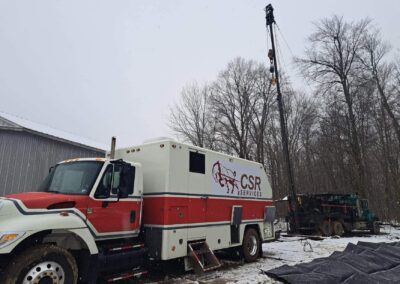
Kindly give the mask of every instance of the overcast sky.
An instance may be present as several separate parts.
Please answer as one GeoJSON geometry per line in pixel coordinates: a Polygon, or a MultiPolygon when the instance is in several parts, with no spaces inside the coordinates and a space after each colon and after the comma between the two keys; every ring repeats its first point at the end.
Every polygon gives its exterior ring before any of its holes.
{"type": "MultiPolygon", "coordinates": [[[[157,1],[109,0],[0,0],[0,111],[17,115],[21,117],[109,145],[111,135],[117,136],[117,146],[126,146],[138,144],[149,138],[163,136],[172,136],[167,124],[170,107],[178,100],[180,91],[185,84],[195,81],[200,82],[213,80],[229,61],[238,56],[265,62],[267,45],[264,8],[270,1],[252,0],[197,0],[161,0],[157,1]]],[[[363,0],[285,1],[271,1],[275,9],[276,20],[284,37],[295,55],[300,57],[304,49],[305,39],[313,30],[312,22],[335,14],[342,15],[348,20],[356,20],[366,17],[374,18],[374,24],[380,27],[386,40],[399,52],[400,42],[400,0],[379,1],[375,0],[363,0]]],[[[281,46],[287,68],[291,68],[291,53],[282,41],[281,46]]],[[[294,82],[301,76],[292,70],[288,71],[294,82]]]]}

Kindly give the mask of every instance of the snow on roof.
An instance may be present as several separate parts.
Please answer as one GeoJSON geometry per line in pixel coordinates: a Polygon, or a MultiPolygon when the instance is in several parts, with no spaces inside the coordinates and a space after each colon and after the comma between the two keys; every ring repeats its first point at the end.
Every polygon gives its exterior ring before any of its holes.
{"type": "Polygon", "coordinates": [[[143,141],[143,144],[148,144],[164,141],[168,141],[175,142],[175,140],[171,138],[167,137],[156,137],[154,138],[150,138],[143,141]]]}
{"type": "Polygon", "coordinates": [[[103,150],[108,148],[107,145],[73,134],[44,125],[34,122],[18,116],[0,111],[0,128],[15,129],[19,129],[37,133],[37,134],[65,142],[71,144],[75,144],[96,150],[103,150]]]}

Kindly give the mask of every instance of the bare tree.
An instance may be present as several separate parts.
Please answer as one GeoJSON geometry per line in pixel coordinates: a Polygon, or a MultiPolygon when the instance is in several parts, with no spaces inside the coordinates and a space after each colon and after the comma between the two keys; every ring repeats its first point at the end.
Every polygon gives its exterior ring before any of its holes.
{"type": "Polygon", "coordinates": [[[171,113],[169,125],[174,132],[184,140],[188,141],[194,145],[213,149],[215,145],[215,135],[214,137],[216,123],[214,115],[210,110],[210,102],[211,90],[209,86],[207,85],[200,87],[195,83],[187,86],[181,91],[181,101],[173,106],[170,112],[171,113]]]}
{"type": "Polygon", "coordinates": [[[315,81],[321,89],[326,91],[333,90],[342,94],[347,108],[347,123],[349,131],[349,142],[354,163],[355,190],[365,196],[365,185],[364,168],[358,133],[356,117],[354,111],[354,94],[357,87],[358,71],[360,68],[360,64],[358,60],[358,54],[361,50],[363,46],[363,40],[369,24],[370,20],[366,19],[355,23],[347,23],[340,17],[334,16],[334,17],[322,20],[316,24],[316,32],[309,37],[309,47],[307,48],[305,58],[297,59],[296,61],[307,78],[315,81]]]}
{"type": "Polygon", "coordinates": [[[376,85],[378,93],[382,101],[382,105],[389,116],[392,122],[399,144],[400,142],[400,126],[399,119],[396,117],[392,107],[389,103],[389,98],[388,89],[390,88],[391,78],[393,78],[393,73],[395,73],[395,65],[393,64],[384,62],[384,58],[388,53],[390,49],[389,45],[382,41],[379,30],[374,30],[376,31],[366,34],[363,46],[365,53],[360,55],[360,59],[366,68],[376,85]]]}
{"type": "Polygon", "coordinates": [[[313,167],[313,153],[312,146],[318,120],[318,113],[316,105],[313,99],[303,93],[291,91],[290,100],[287,100],[286,109],[289,139],[290,152],[292,161],[294,161],[296,183],[299,191],[308,192],[315,189],[313,167]]]}
{"type": "MultiPolygon", "coordinates": [[[[293,162],[297,192],[308,192],[359,193],[369,199],[371,207],[380,217],[388,220],[400,217],[400,147],[398,131],[400,112],[400,60],[397,64],[389,61],[388,50],[379,35],[379,31],[371,32],[368,19],[349,24],[339,17],[333,17],[316,23],[316,31],[310,36],[305,58],[295,59],[306,78],[314,82],[314,97],[294,91],[283,77],[282,91],[285,98],[285,112],[289,137],[290,156],[293,162]]],[[[278,199],[288,194],[287,189],[288,180],[285,172],[275,87],[271,82],[271,75],[263,64],[237,57],[207,86],[189,85],[182,92],[181,101],[171,109],[170,127],[184,140],[194,144],[263,163],[269,176],[273,190],[274,198],[278,199]]]]}
{"type": "Polygon", "coordinates": [[[250,132],[250,127],[253,120],[254,111],[257,101],[256,96],[259,95],[255,91],[257,81],[257,77],[255,71],[258,67],[254,61],[247,61],[241,58],[237,58],[228,64],[227,68],[221,72],[213,85],[212,106],[213,111],[218,120],[217,132],[221,143],[224,144],[234,151],[240,158],[250,158],[251,149],[250,132]]]}
{"type": "Polygon", "coordinates": [[[266,69],[263,65],[259,65],[259,67],[255,70],[256,82],[254,90],[255,94],[254,98],[255,102],[252,111],[253,115],[250,127],[250,137],[253,142],[254,154],[254,160],[263,164],[266,162],[265,157],[265,145],[266,133],[269,119],[273,119],[272,110],[273,112],[273,105],[275,102],[275,89],[271,83],[270,75],[266,69]]]}

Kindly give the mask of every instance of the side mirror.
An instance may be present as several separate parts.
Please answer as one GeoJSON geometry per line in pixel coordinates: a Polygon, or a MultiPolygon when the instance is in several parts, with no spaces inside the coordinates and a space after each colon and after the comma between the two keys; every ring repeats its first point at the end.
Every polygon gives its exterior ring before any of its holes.
{"type": "Polygon", "coordinates": [[[124,163],[122,166],[120,174],[119,187],[118,194],[118,198],[127,198],[132,191],[134,182],[134,178],[133,169],[134,169],[130,164],[124,163]]]}
{"type": "Polygon", "coordinates": [[[118,161],[118,162],[112,164],[112,170],[108,169],[102,179],[102,184],[98,188],[95,194],[95,197],[101,199],[107,199],[111,197],[117,197],[117,201],[121,198],[126,198],[133,192],[133,188],[135,172],[135,167],[131,166],[130,164],[118,161]]]}
{"type": "Polygon", "coordinates": [[[129,194],[128,193],[127,191],[123,189],[119,189],[118,192],[118,199],[123,198],[127,198],[129,194]]]}
{"type": "Polygon", "coordinates": [[[120,179],[121,173],[117,171],[114,171],[112,175],[112,185],[110,184],[111,191],[113,195],[118,195],[120,186],[120,179]]]}

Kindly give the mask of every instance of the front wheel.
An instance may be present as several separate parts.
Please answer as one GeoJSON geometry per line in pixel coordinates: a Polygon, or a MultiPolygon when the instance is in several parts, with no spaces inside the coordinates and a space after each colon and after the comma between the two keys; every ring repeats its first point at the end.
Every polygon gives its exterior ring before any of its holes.
{"type": "Polygon", "coordinates": [[[255,229],[251,228],[250,228],[246,230],[243,241],[242,249],[243,251],[243,255],[246,262],[252,262],[256,261],[259,255],[261,247],[261,244],[259,235],[255,229]]]}
{"type": "Polygon", "coordinates": [[[34,284],[38,283],[42,284],[76,284],[78,277],[78,271],[75,259],[67,250],[53,245],[38,245],[27,250],[13,259],[7,268],[4,275],[4,284],[34,284]]]}

